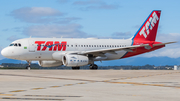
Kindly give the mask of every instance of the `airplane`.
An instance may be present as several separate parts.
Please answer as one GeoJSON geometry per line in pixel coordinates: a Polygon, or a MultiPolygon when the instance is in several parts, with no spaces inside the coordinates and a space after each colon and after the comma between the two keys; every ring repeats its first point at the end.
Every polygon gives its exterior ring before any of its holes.
{"type": "Polygon", "coordinates": [[[88,67],[92,70],[97,70],[98,66],[93,62],[98,61],[103,61],[121,59],[130,57],[149,52],[162,48],[167,44],[176,43],[174,42],[170,42],[164,43],[155,41],[157,33],[159,21],[160,19],[161,10],[153,10],[148,17],[133,37],[129,39],[108,39],[86,38],[33,38],[26,38],[17,40],[13,42],[7,47],[2,50],[1,53],[4,57],[12,59],[21,60],[26,60],[28,63],[28,67],[27,65],[26,69],[30,69],[31,67],[31,61],[38,61],[38,64],[43,67],[50,67],[59,66],[63,65],[68,67],[72,67],[73,70],[77,70],[80,69],[80,66],[91,65],[88,67]]]}

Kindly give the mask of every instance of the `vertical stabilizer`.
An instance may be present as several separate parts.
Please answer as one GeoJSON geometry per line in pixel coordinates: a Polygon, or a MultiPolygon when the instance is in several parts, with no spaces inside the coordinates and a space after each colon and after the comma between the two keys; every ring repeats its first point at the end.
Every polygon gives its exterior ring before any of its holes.
{"type": "Polygon", "coordinates": [[[132,39],[134,40],[143,41],[155,41],[158,28],[158,26],[160,18],[161,11],[159,10],[154,10],[145,21],[140,28],[132,39]]]}

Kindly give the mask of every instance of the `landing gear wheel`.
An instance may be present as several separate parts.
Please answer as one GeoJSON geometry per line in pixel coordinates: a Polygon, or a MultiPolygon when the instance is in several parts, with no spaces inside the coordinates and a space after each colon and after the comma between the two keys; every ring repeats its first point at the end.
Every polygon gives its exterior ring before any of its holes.
{"type": "Polygon", "coordinates": [[[30,66],[26,66],[26,69],[30,70],[32,68],[30,66]]]}
{"type": "Polygon", "coordinates": [[[97,70],[98,68],[99,67],[95,64],[91,64],[89,67],[89,69],[93,70],[97,70]]]}
{"type": "Polygon", "coordinates": [[[30,64],[31,66],[31,61],[26,61],[28,62],[28,66],[26,66],[26,69],[28,70],[32,69],[31,68],[30,64]]]}
{"type": "Polygon", "coordinates": [[[79,67],[72,67],[72,70],[79,70],[81,68],[79,67]]]}

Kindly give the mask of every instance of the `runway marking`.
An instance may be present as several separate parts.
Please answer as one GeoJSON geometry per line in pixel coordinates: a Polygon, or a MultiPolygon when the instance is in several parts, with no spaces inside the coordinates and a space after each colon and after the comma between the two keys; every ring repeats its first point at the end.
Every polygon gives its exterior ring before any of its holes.
{"type": "Polygon", "coordinates": [[[0,94],[0,96],[15,96],[15,94],[0,94]]]}
{"type": "Polygon", "coordinates": [[[50,88],[55,88],[60,87],[62,86],[50,86],[50,88]]]}
{"type": "Polygon", "coordinates": [[[128,84],[139,85],[148,86],[152,86],[165,87],[170,87],[180,89],[180,87],[174,86],[170,86],[163,84],[147,84],[143,83],[131,82],[107,82],[109,83],[122,84],[128,84]]]}
{"type": "Polygon", "coordinates": [[[126,79],[131,79],[133,77],[130,77],[126,79]]]}
{"type": "Polygon", "coordinates": [[[22,100],[57,100],[60,101],[65,99],[58,99],[46,98],[24,98],[12,97],[0,97],[0,99],[9,99],[22,100]]]}
{"type": "Polygon", "coordinates": [[[39,97],[83,97],[81,96],[65,96],[53,95],[23,95],[26,96],[39,97]]]}
{"type": "Polygon", "coordinates": [[[48,77],[36,76],[24,75],[10,74],[0,74],[1,75],[14,76],[19,76],[26,77],[30,77],[41,78],[54,79],[59,79],[66,80],[70,80],[83,81],[90,81],[88,82],[92,81],[94,81],[97,82],[95,80],[91,80],[83,79],[78,79],[68,78],[64,78],[52,77],[48,77]]]}
{"type": "Polygon", "coordinates": [[[63,86],[71,86],[75,84],[73,84],[66,84],[63,86]]]}
{"type": "MultiPolygon", "coordinates": [[[[176,73],[180,73],[180,72],[172,72],[174,73],[170,72],[172,73],[166,73],[160,74],[148,75],[142,76],[132,77],[122,78],[112,79],[108,81],[115,80],[119,80],[130,79],[143,77],[148,77],[152,76],[163,75],[176,73]]],[[[102,80],[101,82],[103,82],[102,80]]]]}
{"type": "Polygon", "coordinates": [[[22,92],[27,90],[16,90],[14,91],[9,91],[12,92],[22,92]]]}
{"type": "Polygon", "coordinates": [[[76,83],[79,84],[88,84],[86,82],[82,82],[80,83],[76,83]]]}
{"type": "Polygon", "coordinates": [[[180,87],[176,87],[174,88],[180,89],[180,87]]]}
{"type": "MultiPolygon", "coordinates": [[[[152,76],[163,75],[176,73],[180,73],[180,72],[174,72],[172,73],[168,73],[158,74],[143,76],[132,77],[122,78],[113,79],[101,81],[93,80],[79,79],[64,78],[49,77],[34,76],[22,75],[8,74],[0,74],[1,75],[16,76],[32,77],[42,78],[55,79],[72,80],[87,81],[89,81],[85,83],[84,81],[84,83],[80,82],[82,83],[68,84],[62,85],[64,86],[70,86],[78,84],[83,84],[92,83],[99,82],[110,83],[114,83],[116,82],[111,82],[111,80],[121,80],[130,79],[142,77],[147,77],[152,76]]],[[[167,86],[163,85],[159,84],[161,85],[157,84],[151,84],[137,83],[136,82],[134,83],[130,82],[132,83],[128,82],[120,82],[118,83],[125,84],[129,84],[140,85],[155,86],[170,87],[176,87],[174,86],[167,86]]],[[[61,87],[63,86],[49,86],[51,87],[39,88],[33,88],[30,90],[37,90],[49,88],[54,88],[61,87]]],[[[9,91],[12,92],[18,92],[27,91],[25,90],[17,90],[13,91],[9,91]]]]}
{"type": "Polygon", "coordinates": [[[32,88],[32,90],[35,90],[44,89],[46,88],[32,88]]]}
{"type": "Polygon", "coordinates": [[[111,80],[104,80],[101,82],[109,82],[111,80]]]}

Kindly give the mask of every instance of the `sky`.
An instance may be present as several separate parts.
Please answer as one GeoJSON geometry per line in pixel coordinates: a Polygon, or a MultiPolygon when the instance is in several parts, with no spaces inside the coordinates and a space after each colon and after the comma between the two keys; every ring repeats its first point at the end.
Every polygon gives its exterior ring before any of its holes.
{"type": "MultiPolygon", "coordinates": [[[[82,38],[94,37],[99,38],[107,38],[124,39],[132,37],[143,23],[149,15],[153,10],[161,10],[161,16],[156,40],[163,42],[175,41],[179,41],[180,37],[180,5],[179,7],[180,1],[178,0],[116,0],[0,0],[0,50],[9,45],[13,41],[18,39],[31,37],[35,38],[40,37],[51,37],[82,38]]],[[[175,59],[180,57],[180,44],[179,42],[169,45],[162,49],[148,53],[143,54],[136,57],[148,57],[146,58],[155,57],[164,57],[175,58],[175,59]]],[[[0,59],[5,59],[1,54],[0,59]]]]}

